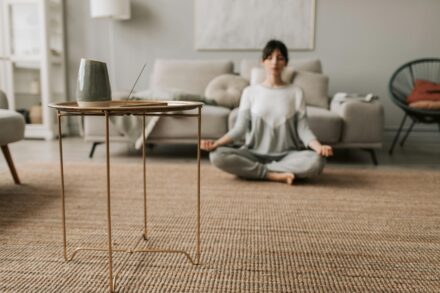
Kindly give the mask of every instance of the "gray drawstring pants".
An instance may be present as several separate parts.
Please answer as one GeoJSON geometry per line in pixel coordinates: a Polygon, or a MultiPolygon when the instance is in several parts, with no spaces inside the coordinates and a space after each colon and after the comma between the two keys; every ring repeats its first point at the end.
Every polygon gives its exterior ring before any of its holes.
{"type": "Polygon", "coordinates": [[[210,160],[215,166],[224,171],[238,176],[243,178],[252,179],[264,179],[268,171],[277,172],[286,172],[293,173],[296,178],[308,178],[317,175],[322,172],[325,163],[325,159],[313,151],[308,150],[296,151],[291,151],[284,155],[262,155],[253,153],[245,148],[236,149],[231,147],[219,147],[210,153],[210,160]]]}

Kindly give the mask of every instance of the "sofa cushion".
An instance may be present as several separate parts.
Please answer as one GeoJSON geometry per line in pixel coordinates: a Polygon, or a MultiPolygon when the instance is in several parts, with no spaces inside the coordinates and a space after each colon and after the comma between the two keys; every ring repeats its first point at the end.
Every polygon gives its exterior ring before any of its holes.
{"type": "MultiPolygon", "coordinates": [[[[259,84],[263,82],[264,82],[266,75],[264,68],[260,67],[255,67],[251,70],[250,85],[259,84]]],[[[290,67],[286,67],[282,73],[282,80],[286,83],[291,83],[294,77],[295,71],[290,67]]]]}
{"type": "Polygon", "coordinates": [[[417,80],[416,79],[414,88],[409,96],[407,97],[407,101],[409,104],[414,102],[421,101],[440,101],[440,84],[424,80],[417,80]]]}
{"type": "Polygon", "coordinates": [[[302,89],[307,105],[319,107],[328,109],[329,105],[328,91],[329,83],[329,79],[326,75],[315,73],[308,72],[304,71],[299,71],[294,74],[293,84],[297,86],[302,89]]]}
{"type": "MultiPolygon", "coordinates": [[[[282,78],[284,82],[289,83],[293,80],[293,84],[297,86],[302,89],[307,105],[311,106],[315,106],[325,108],[329,108],[328,88],[329,84],[329,80],[327,76],[322,74],[314,73],[303,71],[298,71],[298,72],[289,70],[286,68],[283,72],[282,78]]],[[[262,83],[265,78],[265,72],[263,68],[256,67],[252,69],[251,78],[251,85],[262,83]]]]}
{"type": "Polygon", "coordinates": [[[224,74],[216,77],[210,81],[205,91],[205,95],[208,100],[215,101],[217,105],[232,109],[239,106],[241,96],[242,92],[249,84],[247,80],[242,77],[236,75],[230,74],[224,74]]]}
{"type": "Polygon", "coordinates": [[[133,98],[144,100],[151,100],[174,101],[190,101],[201,102],[209,104],[213,102],[209,100],[203,95],[195,94],[188,93],[173,89],[148,89],[146,90],[140,91],[133,94],[133,98]]]}
{"type": "Polygon", "coordinates": [[[203,95],[206,87],[211,80],[216,76],[229,73],[233,73],[233,65],[232,61],[218,60],[163,60],[159,59],[155,63],[151,77],[150,84],[150,88],[159,89],[171,89],[193,94],[203,95]]]}
{"type": "MultiPolygon", "coordinates": [[[[149,136],[150,139],[192,139],[197,138],[197,119],[193,117],[161,117],[149,136]]],[[[206,105],[202,107],[202,138],[206,138],[217,139],[226,133],[228,129],[227,130],[228,117],[230,113],[230,110],[223,107],[206,105]]],[[[185,111],[186,115],[191,113],[196,114],[198,110],[192,110],[190,111],[185,111]]]]}
{"type": "Polygon", "coordinates": [[[321,143],[336,143],[340,141],[342,132],[343,124],[343,120],[338,114],[331,111],[327,109],[311,106],[307,106],[307,113],[309,126],[312,131],[316,136],[321,143]]]}
{"type": "MultiPolygon", "coordinates": [[[[84,136],[86,141],[105,141],[105,118],[98,116],[84,116],[84,136]]],[[[118,129],[110,122],[109,128],[109,135],[113,140],[117,140],[128,141],[128,137],[124,137],[124,134],[118,131],[118,129]]]]}
{"type": "Polygon", "coordinates": [[[435,110],[440,110],[440,99],[439,101],[421,100],[422,101],[417,101],[409,104],[409,107],[416,108],[416,109],[435,110]]]}
{"type": "MultiPolygon", "coordinates": [[[[322,108],[310,106],[307,106],[307,111],[309,126],[312,131],[316,136],[321,143],[328,143],[330,144],[339,142],[341,136],[343,121],[341,117],[338,114],[322,108]]],[[[231,112],[228,121],[228,126],[230,130],[236,122],[238,111],[238,107],[231,112]]]]}
{"type": "MultiPolygon", "coordinates": [[[[318,73],[322,73],[322,67],[321,63],[319,59],[295,59],[290,62],[287,68],[292,71],[305,71],[318,73]]],[[[245,59],[241,61],[240,70],[240,75],[248,80],[252,79],[251,78],[251,74],[252,68],[257,67],[262,67],[261,61],[254,59],[245,59]]]]}

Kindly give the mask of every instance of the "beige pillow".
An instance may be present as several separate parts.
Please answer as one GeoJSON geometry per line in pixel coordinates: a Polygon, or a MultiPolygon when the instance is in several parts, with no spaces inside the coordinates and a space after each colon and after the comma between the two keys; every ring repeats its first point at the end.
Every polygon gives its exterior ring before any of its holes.
{"type": "Polygon", "coordinates": [[[329,104],[328,91],[329,83],[329,79],[327,75],[303,71],[298,71],[295,75],[292,83],[302,89],[304,94],[307,105],[320,107],[323,108],[328,108],[329,104]]]}
{"type": "MultiPolygon", "coordinates": [[[[298,59],[294,58],[293,61],[290,61],[287,67],[290,68],[294,68],[291,70],[300,71],[306,71],[318,73],[322,73],[322,67],[320,59],[298,59]]],[[[261,60],[255,59],[242,59],[240,66],[240,75],[246,79],[250,80],[251,76],[251,72],[254,67],[262,68],[261,60]]]]}
{"type": "Polygon", "coordinates": [[[206,88],[205,93],[207,99],[215,101],[217,105],[232,109],[239,106],[241,96],[242,92],[249,84],[247,80],[239,76],[231,74],[225,74],[216,77],[210,81],[206,88]]]}
{"type": "MultiPolygon", "coordinates": [[[[328,94],[328,88],[329,80],[327,76],[322,74],[303,71],[293,71],[293,68],[286,67],[282,75],[283,81],[287,83],[292,83],[293,79],[293,84],[301,88],[303,91],[307,105],[320,107],[323,108],[328,108],[329,103],[328,94]]],[[[253,85],[258,84],[263,82],[265,78],[265,72],[263,68],[254,67],[251,72],[251,84],[253,85]]]]}
{"type": "Polygon", "coordinates": [[[297,71],[304,71],[316,73],[322,73],[322,67],[321,63],[319,59],[294,59],[293,62],[293,68],[297,71]]]}
{"type": "MultiPolygon", "coordinates": [[[[262,83],[265,79],[266,73],[263,67],[254,67],[251,71],[250,84],[253,85],[262,83]]],[[[291,83],[293,79],[294,73],[294,71],[292,67],[286,67],[283,72],[282,75],[282,80],[286,83],[291,83]]]]}

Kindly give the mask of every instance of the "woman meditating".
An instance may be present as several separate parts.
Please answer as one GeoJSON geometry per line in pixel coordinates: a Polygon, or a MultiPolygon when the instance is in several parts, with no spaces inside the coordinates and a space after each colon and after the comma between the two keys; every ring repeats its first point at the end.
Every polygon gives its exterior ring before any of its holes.
{"type": "Polygon", "coordinates": [[[228,133],[216,140],[201,140],[201,149],[211,151],[210,160],[217,167],[226,172],[248,179],[262,179],[293,184],[295,178],[307,178],[318,174],[322,171],[325,162],[324,158],[334,154],[331,146],[321,145],[309,128],[307,121],[305,100],[301,89],[290,84],[283,82],[281,75],[288,62],[288,52],[284,43],[276,40],[270,40],[262,51],[262,63],[266,72],[266,77],[263,83],[249,86],[244,90],[241,98],[237,120],[235,125],[228,133]],[[225,146],[242,137],[245,133],[245,144],[239,149],[225,146]]]}

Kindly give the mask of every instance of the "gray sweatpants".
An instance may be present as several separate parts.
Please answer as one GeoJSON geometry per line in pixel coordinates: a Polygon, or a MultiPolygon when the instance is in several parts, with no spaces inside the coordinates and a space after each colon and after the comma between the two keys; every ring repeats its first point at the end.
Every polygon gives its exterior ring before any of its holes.
{"type": "Polygon", "coordinates": [[[253,179],[264,179],[268,171],[279,172],[286,172],[293,173],[296,178],[307,178],[321,173],[325,163],[325,159],[313,151],[308,150],[298,151],[291,151],[284,155],[279,156],[254,154],[245,148],[236,149],[231,147],[220,147],[210,153],[210,160],[215,166],[224,171],[244,178],[253,179]]]}

